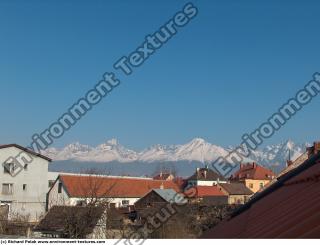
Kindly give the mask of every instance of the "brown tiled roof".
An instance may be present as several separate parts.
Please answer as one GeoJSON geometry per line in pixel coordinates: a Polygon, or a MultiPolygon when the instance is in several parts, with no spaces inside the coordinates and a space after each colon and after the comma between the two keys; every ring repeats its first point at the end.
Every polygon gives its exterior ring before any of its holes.
{"type": "Polygon", "coordinates": [[[319,153],[303,163],[303,164],[278,179],[278,181],[262,192],[257,195],[233,214],[231,219],[224,221],[204,234],[203,238],[320,238],[320,198],[319,194],[320,190],[320,153],[319,153]]]}
{"type": "Polygon", "coordinates": [[[217,181],[219,178],[220,182],[221,180],[223,181],[227,180],[225,178],[217,173],[211,169],[207,168],[199,168],[194,174],[187,179],[192,180],[200,180],[217,181]]]}
{"type": "Polygon", "coordinates": [[[15,147],[21,150],[31,154],[38,157],[42,158],[48,161],[52,161],[53,160],[39,153],[37,153],[27,148],[17,144],[6,144],[4,145],[0,145],[0,149],[12,147],[15,147]]]}
{"type": "Polygon", "coordinates": [[[179,186],[172,181],[164,181],[148,179],[122,178],[110,177],[94,176],[60,175],[59,179],[60,179],[69,196],[72,197],[86,197],[90,196],[99,197],[141,197],[143,196],[153,189],[163,188],[166,189],[173,189],[178,192],[180,191],[179,186]]]}
{"type": "Polygon", "coordinates": [[[103,213],[104,213],[104,209],[100,207],[91,207],[69,206],[53,206],[46,215],[33,230],[45,233],[65,234],[68,226],[73,225],[85,230],[84,231],[85,234],[90,234],[100,219],[103,213]],[[84,224],[80,222],[86,222],[84,224]]]}
{"type": "Polygon", "coordinates": [[[236,180],[246,179],[265,180],[270,180],[274,178],[275,176],[275,174],[270,170],[259,165],[255,163],[250,163],[246,164],[242,164],[240,165],[240,169],[231,176],[231,179],[236,180]]]}
{"type": "Polygon", "coordinates": [[[226,196],[226,194],[221,191],[218,187],[219,186],[196,186],[192,187],[185,192],[186,196],[197,197],[201,197],[218,196],[226,196]]]}
{"type": "Polygon", "coordinates": [[[218,185],[230,195],[251,195],[254,193],[249,189],[242,183],[230,183],[222,184],[222,183],[218,185]]]}

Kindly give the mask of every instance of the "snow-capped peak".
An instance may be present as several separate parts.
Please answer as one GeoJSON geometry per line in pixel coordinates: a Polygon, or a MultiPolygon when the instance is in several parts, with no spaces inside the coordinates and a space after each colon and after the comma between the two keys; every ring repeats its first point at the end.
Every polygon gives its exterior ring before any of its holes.
{"type": "Polygon", "coordinates": [[[194,145],[199,145],[204,144],[207,142],[202,138],[196,138],[192,139],[189,143],[189,144],[194,145]]]}
{"type": "MultiPolygon", "coordinates": [[[[155,162],[159,161],[163,162],[192,161],[207,163],[213,161],[221,156],[226,156],[233,147],[225,148],[210,143],[201,138],[194,138],[188,143],[180,145],[163,145],[157,144],[138,152],[127,148],[121,145],[117,139],[111,139],[95,147],[81,144],[78,142],[68,145],[62,149],[50,148],[42,153],[56,160],[70,160],[79,161],[102,162],[109,162],[113,161],[122,162],[132,162],[136,161],[145,162],[155,162]]],[[[252,152],[248,159],[268,166],[285,165],[286,161],[290,157],[293,161],[305,151],[306,144],[295,144],[293,141],[289,140],[280,144],[270,145],[252,152]]]]}

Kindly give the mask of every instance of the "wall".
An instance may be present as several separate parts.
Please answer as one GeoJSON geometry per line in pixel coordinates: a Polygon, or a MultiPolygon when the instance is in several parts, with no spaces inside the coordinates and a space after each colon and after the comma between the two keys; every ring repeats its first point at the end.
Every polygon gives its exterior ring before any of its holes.
{"type": "Polygon", "coordinates": [[[259,191],[260,189],[260,183],[264,184],[262,185],[264,186],[270,182],[270,180],[258,180],[250,179],[246,179],[245,182],[246,187],[250,189],[251,191],[255,193],[259,191]]]}
{"type": "Polygon", "coordinates": [[[243,204],[247,202],[249,200],[250,196],[251,195],[229,195],[228,202],[228,204],[243,204]]]}
{"type": "Polygon", "coordinates": [[[150,205],[153,207],[157,206],[162,206],[167,203],[166,201],[153,191],[151,191],[145,196],[139,200],[135,203],[135,208],[138,209],[143,209],[149,207],[150,205]]]}
{"type": "Polygon", "coordinates": [[[228,196],[206,196],[208,197],[204,197],[202,200],[203,203],[209,205],[224,205],[228,204],[228,196]]]}
{"type": "Polygon", "coordinates": [[[4,168],[2,164],[10,157],[19,155],[21,150],[15,147],[10,147],[6,148],[0,149],[0,203],[9,203],[10,209],[9,218],[13,219],[17,215],[30,216],[29,221],[36,221],[45,213],[46,195],[48,188],[47,174],[49,162],[42,158],[33,156],[33,161],[29,164],[27,169],[22,170],[17,176],[13,177],[9,174],[4,172],[4,168]],[[2,184],[7,183],[13,184],[13,195],[6,195],[2,194],[2,184]],[[23,190],[23,184],[26,184],[26,190],[23,190]]]}
{"type": "Polygon", "coordinates": [[[53,206],[58,206],[69,205],[73,206],[76,204],[73,204],[66,191],[63,187],[61,190],[61,193],[58,192],[59,183],[62,183],[58,180],[57,180],[52,187],[48,193],[47,206],[48,210],[53,206]]]}
{"type": "Polygon", "coordinates": [[[225,181],[221,181],[217,182],[219,181],[203,180],[189,180],[188,183],[189,185],[198,186],[210,186],[217,185],[219,183],[228,183],[225,181]]]}
{"type": "MultiPolygon", "coordinates": [[[[65,189],[63,187],[61,193],[58,193],[58,189],[59,183],[61,183],[59,179],[58,181],[56,181],[54,185],[48,194],[48,209],[49,209],[53,206],[58,205],[56,206],[63,205],[67,205],[74,206],[78,204],[79,202],[84,200],[84,198],[73,197],[69,197],[65,189]]],[[[113,198],[115,197],[109,197],[107,201],[111,203],[115,203],[116,205],[114,206],[118,207],[122,207],[122,200],[126,200],[130,201],[128,205],[134,205],[135,202],[141,198],[137,197],[119,197],[113,198]]]]}

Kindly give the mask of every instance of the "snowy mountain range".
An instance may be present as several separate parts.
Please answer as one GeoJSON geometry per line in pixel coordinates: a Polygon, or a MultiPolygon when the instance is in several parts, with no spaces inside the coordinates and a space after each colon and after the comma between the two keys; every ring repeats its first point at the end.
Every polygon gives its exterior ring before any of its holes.
{"type": "MultiPolygon", "coordinates": [[[[204,139],[196,138],[185,144],[179,145],[155,145],[139,152],[127,148],[123,146],[115,139],[108,140],[108,141],[95,147],[78,143],[70,144],[61,149],[54,148],[50,148],[43,152],[41,152],[56,161],[88,162],[99,163],[117,162],[121,163],[140,162],[146,163],[163,162],[179,162],[184,161],[191,162],[195,161],[200,163],[207,164],[221,156],[225,156],[233,147],[226,148],[206,142],[204,139]]],[[[292,160],[293,160],[305,152],[306,146],[309,144],[296,144],[290,140],[279,144],[266,146],[264,148],[253,151],[250,157],[245,161],[254,161],[265,166],[278,168],[285,166],[286,160],[289,159],[289,153],[292,160]]]]}

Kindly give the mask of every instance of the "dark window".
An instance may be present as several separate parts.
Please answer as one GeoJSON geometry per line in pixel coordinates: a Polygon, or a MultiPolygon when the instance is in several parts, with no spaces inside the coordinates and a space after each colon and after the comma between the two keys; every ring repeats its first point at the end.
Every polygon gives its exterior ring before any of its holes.
{"type": "Polygon", "coordinates": [[[58,193],[61,193],[62,191],[62,183],[59,183],[58,188],[58,193]]]}
{"type": "Polygon", "coordinates": [[[129,204],[129,200],[122,200],[122,205],[124,206],[128,206],[129,204]]]}
{"type": "Polygon", "coordinates": [[[76,206],[85,206],[86,205],[86,201],[82,200],[78,200],[80,201],[77,201],[76,206]]]}
{"type": "Polygon", "coordinates": [[[12,195],[13,193],[13,184],[11,183],[4,183],[6,184],[2,184],[2,194],[5,195],[12,195]]]}
{"type": "Polygon", "coordinates": [[[26,191],[27,189],[27,184],[23,184],[23,191],[26,191]]]}
{"type": "Polygon", "coordinates": [[[50,189],[53,185],[55,181],[56,180],[49,180],[48,182],[48,186],[50,189]]]}
{"type": "Polygon", "coordinates": [[[28,170],[28,164],[25,164],[24,166],[24,170],[28,170]]]}

